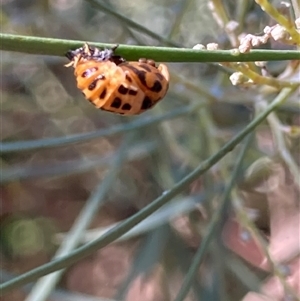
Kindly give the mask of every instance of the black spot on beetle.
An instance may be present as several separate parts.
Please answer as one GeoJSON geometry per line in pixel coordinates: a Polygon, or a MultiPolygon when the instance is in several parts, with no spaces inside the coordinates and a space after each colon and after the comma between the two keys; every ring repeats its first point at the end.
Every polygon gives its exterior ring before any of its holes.
{"type": "Polygon", "coordinates": [[[147,87],[146,80],[146,72],[138,69],[130,65],[126,65],[126,67],[134,72],[137,76],[142,84],[147,87]]]}
{"type": "Polygon", "coordinates": [[[120,98],[116,97],[113,101],[111,105],[111,107],[116,108],[120,108],[121,104],[122,104],[122,100],[120,98]]]}
{"type": "Polygon", "coordinates": [[[137,75],[140,81],[144,86],[148,87],[146,81],[146,72],[142,71],[138,71],[137,75]]]}
{"type": "Polygon", "coordinates": [[[119,93],[124,95],[127,94],[128,90],[128,88],[127,88],[122,85],[120,85],[120,88],[119,86],[118,91],[119,93]]]}
{"type": "Polygon", "coordinates": [[[137,95],[138,92],[135,90],[129,90],[128,94],[131,95],[137,95]]]}
{"type": "Polygon", "coordinates": [[[130,82],[132,82],[132,78],[127,74],[126,75],[126,79],[130,82]]]}
{"type": "Polygon", "coordinates": [[[117,65],[119,65],[125,62],[125,59],[120,56],[114,55],[113,55],[108,59],[117,65]]]}
{"type": "Polygon", "coordinates": [[[98,80],[104,80],[105,78],[105,76],[104,75],[100,75],[98,76],[94,79],[94,80],[88,87],[88,88],[90,91],[94,90],[97,84],[98,80]]]}
{"type": "Polygon", "coordinates": [[[107,93],[107,89],[105,87],[104,89],[100,95],[100,97],[99,95],[100,99],[104,99],[107,93]]]}
{"type": "Polygon", "coordinates": [[[83,78],[87,77],[90,73],[89,70],[87,70],[85,71],[81,74],[82,79],[83,78]]]}
{"type": "Polygon", "coordinates": [[[97,79],[95,80],[88,86],[88,90],[90,90],[90,91],[94,90],[97,84],[98,79],[97,81],[97,79]]]}
{"type": "Polygon", "coordinates": [[[161,81],[155,81],[153,86],[151,87],[149,87],[151,91],[156,92],[160,92],[162,90],[162,86],[160,82],[161,81]]]}
{"type": "Polygon", "coordinates": [[[140,79],[141,84],[145,86],[149,89],[154,92],[160,92],[162,90],[162,86],[160,81],[158,80],[155,81],[152,87],[150,87],[147,85],[146,78],[146,72],[138,69],[130,65],[127,65],[126,67],[133,71],[138,77],[139,81],[140,79]]]}
{"type": "Polygon", "coordinates": [[[91,76],[89,75],[97,71],[98,71],[98,67],[93,67],[89,69],[88,69],[82,73],[81,77],[85,78],[86,77],[91,76]]]}
{"type": "Polygon", "coordinates": [[[153,106],[152,102],[150,98],[146,96],[143,101],[141,108],[143,110],[145,110],[151,108],[153,106]]]}
{"type": "Polygon", "coordinates": [[[126,103],[122,106],[122,108],[120,109],[125,110],[130,110],[132,107],[130,104],[126,103]]]}
{"type": "Polygon", "coordinates": [[[151,72],[151,68],[146,64],[141,64],[143,63],[139,64],[140,67],[149,72],[151,72]]]}

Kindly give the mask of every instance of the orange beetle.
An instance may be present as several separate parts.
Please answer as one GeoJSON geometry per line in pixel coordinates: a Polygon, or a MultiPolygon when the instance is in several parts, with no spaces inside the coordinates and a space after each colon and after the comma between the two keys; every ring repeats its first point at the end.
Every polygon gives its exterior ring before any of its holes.
{"type": "Polygon", "coordinates": [[[70,62],[67,67],[71,66],[74,67],[74,72],[77,82],[77,87],[82,91],[86,98],[98,108],[111,112],[124,115],[137,115],[151,108],[164,97],[168,89],[169,83],[169,72],[167,66],[163,64],[157,66],[153,60],[140,59],[138,62],[127,62],[120,56],[115,55],[114,52],[117,47],[101,50],[84,43],[84,46],[75,50],[68,51],[66,55],[70,62]]]}

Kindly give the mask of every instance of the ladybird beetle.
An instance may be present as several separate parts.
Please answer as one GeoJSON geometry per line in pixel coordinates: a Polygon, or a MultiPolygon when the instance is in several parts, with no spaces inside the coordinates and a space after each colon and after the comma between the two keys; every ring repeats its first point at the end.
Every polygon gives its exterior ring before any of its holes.
{"type": "Polygon", "coordinates": [[[71,50],[67,52],[66,56],[71,62],[65,66],[70,66],[74,67],[74,72],[77,82],[77,86],[83,93],[87,99],[98,108],[111,112],[123,115],[137,115],[151,108],[164,97],[168,89],[169,83],[169,74],[167,66],[161,64],[157,66],[153,60],[141,59],[135,62],[128,62],[123,58],[114,54],[115,50],[118,45],[110,49],[101,50],[84,43],[84,46],[75,50],[71,50]]]}

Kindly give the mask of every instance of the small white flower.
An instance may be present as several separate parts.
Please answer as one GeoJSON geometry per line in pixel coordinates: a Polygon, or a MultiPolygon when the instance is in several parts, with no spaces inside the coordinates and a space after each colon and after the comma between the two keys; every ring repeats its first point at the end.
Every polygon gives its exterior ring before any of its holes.
{"type": "Polygon", "coordinates": [[[207,48],[202,44],[196,44],[195,47],[194,45],[192,49],[199,50],[203,50],[207,48]]]}

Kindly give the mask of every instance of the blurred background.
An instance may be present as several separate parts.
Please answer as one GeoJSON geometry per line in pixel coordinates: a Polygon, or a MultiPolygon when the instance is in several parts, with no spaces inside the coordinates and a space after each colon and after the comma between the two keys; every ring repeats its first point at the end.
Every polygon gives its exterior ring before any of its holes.
{"type": "MultiPolygon", "coordinates": [[[[12,147],[1,153],[2,178],[1,191],[1,281],[6,280],[49,261],[55,254],[66,234],[95,195],[101,199],[87,225],[93,232],[84,232],[77,244],[87,242],[98,236],[110,226],[131,216],[169,189],[211,155],[248,124],[257,112],[255,102],[262,99],[272,100],[275,94],[260,88],[233,87],[229,80],[230,70],[214,64],[186,63],[168,63],[171,79],[168,94],[155,108],[139,116],[125,117],[98,110],[85,99],[77,88],[72,69],[64,67],[68,59],[1,51],[1,141],[5,143],[15,142],[12,147]],[[76,143],[68,143],[68,135],[79,135],[76,143]]],[[[227,184],[241,148],[237,148],[174,199],[172,203],[150,217],[144,226],[121,241],[110,245],[73,265],[63,275],[48,300],[174,300],[180,288],[205,233],[206,228],[227,184]]],[[[239,25],[235,34],[262,32],[265,26],[275,24],[254,1],[155,0],[151,1],[42,0],[38,1],[1,0],[1,28],[4,33],[108,43],[160,46],[192,47],[197,44],[218,43],[220,49],[236,48],[216,18],[218,11],[211,8],[213,4],[239,25]],[[146,33],[144,28],[170,41],[163,43],[146,33]],[[140,26],[133,26],[128,20],[140,26]]],[[[236,183],[238,188],[231,198],[253,225],[268,246],[272,241],[275,255],[284,242],[280,233],[284,232],[295,238],[280,258],[286,263],[298,258],[299,185],[295,184],[289,169],[282,158],[274,137],[274,129],[282,134],[290,155],[299,169],[299,108],[295,96],[280,109],[273,125],[266,122],[260,126],[251,142],[236,183]]],[[[240,216],[227,208],[192,285],[191,290],[185,300],[269,300],[254,298],[251,292],[256,291],[273,275],[265,263],[265,250],[259,247],[240,220],[240,216]]],[[[290,66],[291,62],[274,62],[267,65],[270,76],[279,76],[290,66]]],[[[44,299],[25,299],[31,287],[25,287],[0,298],[11,301],[44,299]]],[[[271,2],[286,15],[290,15],[291,4],[287,7],[278,1],[271,2]]],[[[277,49],[292,49],[291,46],[271,42],[263,47],[277,49]]],[[[279,295],[276,284],[265,293],[273,300],[279,295]]],[[[300,74],[294,72],[285,80],[294,79],[300,74]]]]}

